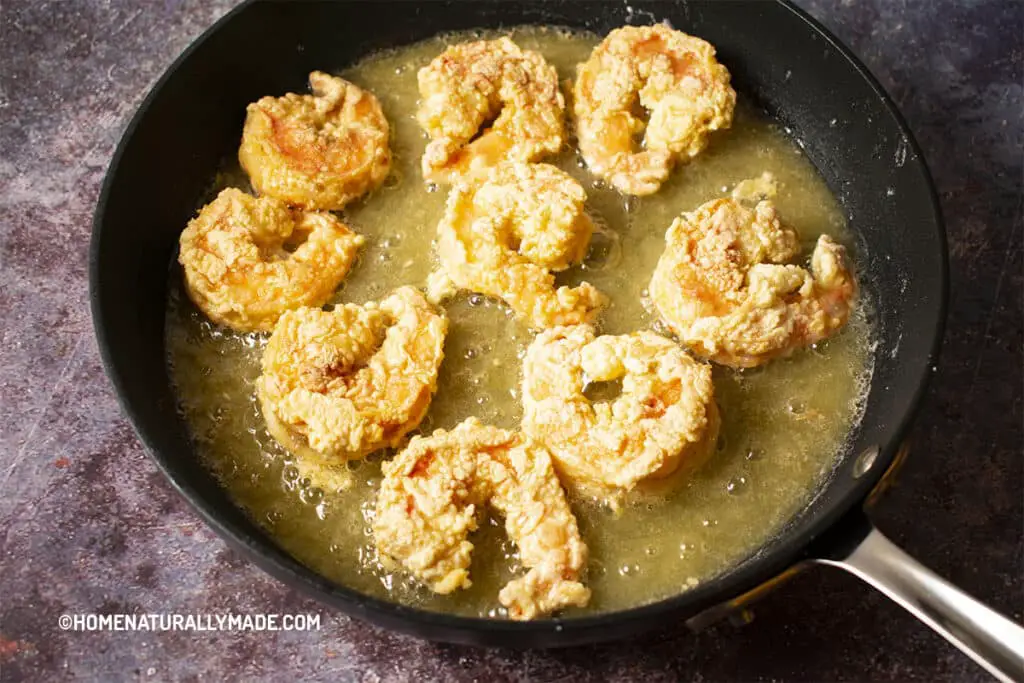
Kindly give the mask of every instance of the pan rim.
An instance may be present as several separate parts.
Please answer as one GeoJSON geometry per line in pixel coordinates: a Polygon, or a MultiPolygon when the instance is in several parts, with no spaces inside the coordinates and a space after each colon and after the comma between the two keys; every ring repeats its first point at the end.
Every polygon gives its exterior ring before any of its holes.
{"type": "MultiPolygon", "coordinates": [[[[104,178],[93,219],[89,253],[89,299],[93,325],[104,370],[114,388],[120,407],[153,462],[174,488],[211,529],[268,574],[307,595],[342,612],[396,630],[447,642],[471,642],[457,634],[489,635],[494,643],[517,645],[500,637],[551,635],[553,642],[544,645],[568,645],[616,639],[626,633],[650,629],[684,612],[695,613],[749,591],[804,559],[809,545],[862,503],[887,469],[918,412],[942,344],[949,297],[948,247],[938,194],[920,148],[894,101],[860,60],[822,24],[788,0],[774,0],[829,44],[865,81],[906,140],[929,194],[938,244],[941,251],[938,298],[930,348],[924,365],[909,372],[916,386],[904,411],[894,428],[892,442],[883,445],[875,467],[830,508],[803,521],[799,535],[783,528],[767,553],[764,546],[732,568],[690,590],[626,609],[576,617],[520,622],[429,611],[374,597],[324,578],[283,550],[267,535],[271,547],[244,528],[223,517],[205,496],[173,472],[167,455],[158,448],[139,415],[127,399],[124,374],[113,355],[105,319],[99,268],[103,219],[120,162],[132,136],[166,82],[200,45],[249,7],[265,0],[245,0],[211,25],[172,62],[147,93],[124,130],[104,178]],[[439,629],[433,635],[424,629],[439,629]]],[[[535,637],[525,645],[537,646],[535,637]]]]}

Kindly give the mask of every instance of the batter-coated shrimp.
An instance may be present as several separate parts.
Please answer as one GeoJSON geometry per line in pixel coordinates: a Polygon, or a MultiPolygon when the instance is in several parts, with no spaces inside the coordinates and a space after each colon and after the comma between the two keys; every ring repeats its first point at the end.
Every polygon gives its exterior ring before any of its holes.
{"type": "Polygon", "coordinates": [[[588,552],[545,448],[527,440],[520,434],[482,424],[471,417],[450,431],[438,430],[428,437],[415,437],[399,455],[383,465],[384,476],[378,496],[373,530],[376,544],[386,563],[395,560],[437,593],[445,594],[470,585],[469,570],[473,545],[466,537],[477,528],[485,503],[504,517],[507,534],[518,545],[520,561],[528,573],[509,582],[500,592],[499,599],[513,619],[526,620],[569,606],[586,606],[591,593],[579,580],[587,561],[588,552]]]}
{"type": "Polygon", "coordinates": [[[711,453],[717,438],[719,422],[709,366],[695,361],[672,341],[648,331],[618,336],[597,336],[590,325],[554,328],[540,333],[528,349],[524,363],[522,394],[524,407],[523,430],[531,438],[547,445],[565,484],[618,508],[625,494],[638,486],[640,492],[665,493],[711,453]],[[621,395],[608,402],[593,402],[584,394],[591,383],[621,380],[621,395]]]}
{"type": "Polygon", "coordinates": [[[587,282],[575,287],[555,287],[553,271],[563,270],[584,257],[594,226],[584,210],[585,192],[571,176],[550,165],[509,162],[494,168],[483,183],[457,183],[449,194],[445,215],[439,225],[438,250],[442,267],[455,286],[502,299],[519,315],[538,327],[585,322],[591,319],[606,301],[605,297],[587,282]]]}
{"type": "Polygon", "coordinates": [[[224,190],[191,221],[180,236],[179,261],[184,268],[188,295],[211,320],[240,331],[269,331],[284,311],[304,306],[320,306],[328,300],[348,272],[364,239],[350,230],[332,214],[291,209],[283,202],[269,197],[256,198],[237,189],[229,188],[224,190]]]}
{"type": "Polygon", "coordinates": [[[337,210],[352,200],[379,186],[390,170],[389,125],[375,96],[343,79],[314,71],[308,76],[313,95],[288,94],[278,98],[266,96],[248,107],[238,159],[257,191],[306,208],[337,210]]]}
{"type": "Polygon", "coordinates": [[[560,91],[556,70],[538,53],[521,49],[506,36],[498,39],[470,42],[450,46],[417,74],[422,100],[416,118],[431,138],[422,160],[423,175],[429,181],[451,181],[454,177],[477,174],[503,160],[532,161],[559,151],[564,141],[564,98],[560,91]],[[480,129],[491,121],[491,125],[480,133],[480,129]]]}
{"type": "Polygon", "coordinates": [[[262,373],[256,383],[258,398],[271,435],[289,451],[323,464],[341,464],[381,448],[394,446],[421,421],[434,394],[448,320],[436,311],[414,287],[402,287],[380,302],[361,305],[347,304],[328,311],[306,307],[283,315],[271,335],[262,360],[262,373]]]}
{"type": "Polygon", "coordinates": [[[731,126],[736,96],[727,69],[716,61],[714,47],[705,41],[659,24],[652,26],[627,26],[614,30],[595,48],[588,61],[578,66],[574,94],[574,109],[580,151],[592,172],[608,181],[622,193],[647,196],[657,191],[677,161],[692,158],[705,149],[710,132],[731,126]],[[636,114],[637,103],[650,113],[646,124],[636,114]],[[635,151],[634,138],[644,132],[642,151],[635,151]]]}
{"type": "Polygon", "coordinates": [[[846,263],[845,249],[826,235],[820,236],[811,258],[811,273],[797,265],[782,265],[800,255],[800,246],[796,232],[782,225],[771,201],[761,201],[751,210],[732,199],[717,199],[679,216],[666,232],[666,248],[649,283],[652,303],[667,324],[691,350],[716,362],[736,367],[754,367],[827,337],[843,326],[848,318],[856,292],[855,278],[846,263]]]}

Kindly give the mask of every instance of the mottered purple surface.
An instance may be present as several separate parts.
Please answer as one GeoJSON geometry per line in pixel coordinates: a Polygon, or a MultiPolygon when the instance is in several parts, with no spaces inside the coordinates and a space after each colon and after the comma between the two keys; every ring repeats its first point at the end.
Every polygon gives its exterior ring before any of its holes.
{"type": "MultiPolygon", "coordinates": [[[[835,570],[806,572],[756,604],[754,622],[739,627],[723,622],[693,636],[680,623],[628,642],[550,652],[515,652],[440,645],[392,634],[336,614],[269,578],[224,545],[180,500],[141,449],[103,374],[88,314],[86,269],[90,222],[103,173],[127,120],[149,87],[182,49],[234,3],[165,0],[2,0],[0,18],[0,681],[298,679],[345,681],[552,680],[567,681],[776,680],[986,681],[976,666],[880,596],[835,570]],[[59,630],[59,615],[81,613],[302,613],[321,614],[321,629],[313,632],[80,632],[59,630]]],[[[883,531],[942,575],[1019,621],[1022,617],[1024,466],[1022,462],[1022,148],[1024,4],[1011,0],[910,2],[890,0],[801,0],[801,4],[851,46],[894,97],[920,142],[937,183],[951,238],[951,307],[943,355],[913,434],[914,453],[874,516],[883,531]]]]}

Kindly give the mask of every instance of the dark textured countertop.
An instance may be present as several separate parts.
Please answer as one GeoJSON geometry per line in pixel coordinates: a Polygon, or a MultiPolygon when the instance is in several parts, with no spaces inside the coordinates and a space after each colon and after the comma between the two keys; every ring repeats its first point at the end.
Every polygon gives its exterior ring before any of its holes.
{"type": "MultiPolygon", "coordinates": [[[[393,635],[335,614],[278,584],[224,546],[174,493],[136,441],[101,370],[87,306],[86,264],[90,222],[101,179],[126,121],[148,88],[184,47],[231,5],[231,1],[3,0],[0,11],[0,429],[0,680],[176,680],[252,678],[346,680],[816,680],[985,680],[979,669],[884,598],[833,569],[806,572],[756,605],[754,622],[741,627],[721,623],[695,636],[679,624],[633,642],[553,652],[503,652],[439,645],[393,635]],[[321,613],[322,630],[306,633],[61,632],[58,615],[91,612],[227,612],[321,613]]],[[[1017,620],[1022,619],[1022,473],[1022,52],[1024,5],[1020,2],[805,0],[800,2],[854,49],[895,98],[920,142],[938,185],[951,241],[952,300],[943,357],[914,432],[914,454],[874,517],[885,532],[936,571],[1017,620]]]]}

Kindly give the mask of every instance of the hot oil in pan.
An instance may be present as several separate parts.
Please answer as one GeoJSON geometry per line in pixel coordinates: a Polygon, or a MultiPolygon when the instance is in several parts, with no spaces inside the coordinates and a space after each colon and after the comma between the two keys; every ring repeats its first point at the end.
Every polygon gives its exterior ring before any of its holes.
{"type": "MultiPolygon", "coordinates": [[[[578,500],[574,505],[591,554],[588,580],[594,594],[589,611],[616,610],[672,595],[720,573],[755,551],[806,503],[829,474],[856,419],[871,370],[868,325],[860,312],[837,338],[755,371],[715,370],[716,392],[723,416],[722,437],[716,457],[667,503],[632,507],[619,516],[578,500]]],[[[486,520],[474,538],[473,588],[452,596],[436,596],[378,567],[369,530],[382,453],[352,464],[358,483],[350,492],[327,495],[301,481],[289,459],[267,434],[252,392],[265,339],[219,330],[204,319],[181,292],[181,272],[174,268],[168,311],[169,364],[201,455],[239,503],[302,562],[340,583],[372,594],[435,610],[477,615],[498,615],[497,591],[517,568],[515,548],[504,539],[499,520],[486,520]]],[[[808,249],[822,231],[843,239],[847,234],[841,209],[811,164],[783,134],[742,104],[732,130],[716,135],[707,151],[677,171],[657,195],[643,199],[625,198],[593,180],[571,150],[555,162],[585,184],[591,210],[603,227],[595,236],[586,264],[561,278],[565,283],[585,278],[609,295],[614,303],[601,320],[602,331],[617,334],[656,325],[641,303],[651,272],[664,247],[663,234],[675,215],[728,192],[738,181],[770,170],[780,182],[777,204],[785,220],[798,230],[808,249]]],[[[425,188],[418,167],[426,139],[413,118],[417,102],[416,71],[442,50],[446,41],[438,39],[368,59],[342,74],[378,95],[393,127],[395,172],[385,188],[344,212],[346,220],[369,240],[336,301],[362,302],[377,299],[401,284],[422,284],[433,267],[432,242],[445,199],[445,189],[425,188]]],[[[480,296],[461,295],[446,305],[452,323],[437,394],[420,432],[452,427],[470,414],[498,426],[516,427],[521,414],[518,390],[521,356],[532,335],[500,306],[480,296]]],[[[596,42],[595,37],[532,29],[512,32],[522,47],[541,51],[568,79],[596,42]]],[[[217,181],[245,185],[237,168],[227,170],[217,181]]]]}

